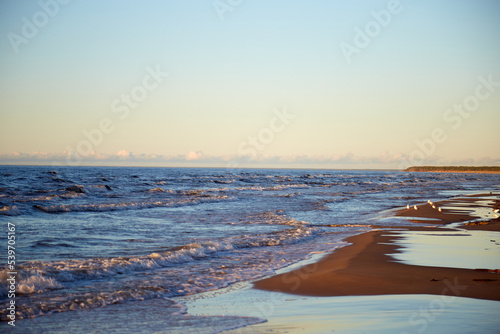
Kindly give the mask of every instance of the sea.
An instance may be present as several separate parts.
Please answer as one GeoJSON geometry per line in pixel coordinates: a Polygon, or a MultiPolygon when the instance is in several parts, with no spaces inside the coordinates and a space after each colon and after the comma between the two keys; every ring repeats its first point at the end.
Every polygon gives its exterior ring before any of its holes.
{"type": "Polygon", "coordinates": [[[220,315],[215,318],[191,316],[178,297],[216,291],[271,275],[277,271],[346,245],[343,238],[385,225],[396,226],[409,223],[392,215],[395,209],[449,198],[455,196],[500,190],[500,176],[495,174],[435,173],[415,173],[399,171],[264,169],[99,167],[0,166],[0,223],[2,227],[0,275],[0,328],[9,328],[9,306],[15,300],[15,325],[26,333],[37,332],[37,328],[56,328],[69,319],[81,319],[80,327],[89,321],[80,314],[92,315],[93,326],[105,326],[108,318],[98,316],[114,310],[148,310],[149,318],[143,318],[143,326],[155,323],[164,330],[170,328],[179,332],[218,332],[264,321],[260,319],[220,315]],[[161,324],[154,315],[155,307],[162,310],[161,324]],[[15,272],[15,294],[8,280],[15,272]]]}

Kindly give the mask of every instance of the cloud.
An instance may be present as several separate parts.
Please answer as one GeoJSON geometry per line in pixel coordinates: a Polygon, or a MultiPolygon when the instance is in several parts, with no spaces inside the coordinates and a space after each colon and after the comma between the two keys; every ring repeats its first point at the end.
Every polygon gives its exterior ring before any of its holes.
{"type": "MultiPolygon", "coordinates": [[[[86,156],[75,156],[73,152],[52,153],[42,152],[23,153],[19,152],[5,153],[0,152],[0,164],[19,165],[27,164],[32,165],[62,165],[75,166],[79,165],[114,166],[126,165],[137,166],[208,167],[235,168],[255,167],[296,168],[311,168],[354,169],[372,168],[387,169],[400,169],[401,162],[409,156],[405,154],[391,154],[387,152],[382,154],[371,156],[361,156],[350,153],[339,155],[289,155],[285,156],[273,155],[262,155],[254,158],[247,156],[232,155],[216,156],[207,155],[200,151],[191,151],[186,154],[176,155],[142,154],[135,154],[123,149],[113,154],[108,154],[93,152],[86,156]]],[[[478,159],[472,159],[454,160],[436,156],[431,156],[420,164],[431,165],[469,165],[476,166],[483,165],[496,166],[500,165],[500,158],[485,157],[478,159]]]]}
{"type": "Polygon", "coordinates": [[[206,156],[200,151],[191,151],[186,154],[186,159],[187,161],[198,160],[202,159],[206,156]]]}
{"type": "Polygon", "coordinates": [[[116,154],[118,157],[123,158],[129,158],[131,155],[132,154],[128,151],[124,149],[121,150],[116,153],[116,154]]]}

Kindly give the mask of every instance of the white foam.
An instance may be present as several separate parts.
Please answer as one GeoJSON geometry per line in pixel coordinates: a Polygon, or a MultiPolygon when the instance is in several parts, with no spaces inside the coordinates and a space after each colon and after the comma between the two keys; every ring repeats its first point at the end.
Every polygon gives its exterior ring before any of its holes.
{"type": "Polygon", "coordinates": [[[21,215],[21,213],[19,209],[15,206],[11,206],[7,205],[7,206],[0,207],[0,215],[5,215],[12,216],[21,215]]]}
{"type": "MultiPolygon", "coordinates": [[[[62,288],[63,282],[70,282],[78,280],[94,279],[103,277],[119,275],[128,273],[156,269],[166,267],[176,264],[189,262],[201,258],[207,257],[218,252],[232,250],[234,246],[230,243],[220,243],[209,241],[207,242],[187,245],[178,250],[166,252],[162,254],[158,253],[153,253],[147,256],[126,258],[125,257],[111,258],[96,258],[84,260],[71,260],[52,262],[30,262],[23,264],[18,267],[17,287],[17,293],[24,294],[39,293],[51,289],[62,288]]],[[[8,276],[8,269],[0,270],[0,276],[5,280],[8,276]]],[[[0,296],[7,296],[7,291],[3,284],[0,288],[0,296]]]]}
{"type": "Polygon", "coordinates": [[[20,294],[29,294],[42,291],[55,289],[62,288],[62,285],[53,278],[49,278],[45,277],[36,270],[34,273],[24,279],[22,278],[18,281],[17,286],[17,292],[20,294]]]}
{"type": "MultiPolygon", "coordinates": [[[[38,271],[30,271],[18,270],[16,275],[14,276],[16,280],[16,294],[26,294],[37,293],[52,289],[57,289],[62,287],[60,283],[53,278],[47,277],[38,271]]],[[[3,282],[7,282],[6,279],[11,277],[10,271],[6,270],[0,270],[0,278],[3,282]]],[[[0,297],[5,297],[9,294],[8,288],[6,284],[2,284],[0,287],[0,297]]]]}
{"type": "Polygon", "coordinates": [[[78,204],[58,205],[48,206],[34,205],[35,208],[48,213],[81,212],[95,212],[114,211],[121,210],[140,209],[160,207],[168,207],[199,203],[202,201],[215,201],[227,199],[227,196],[203,195],[203,197],[192,198],[174,199],[155,201],[129,202],[97,204],[78,204]]]}

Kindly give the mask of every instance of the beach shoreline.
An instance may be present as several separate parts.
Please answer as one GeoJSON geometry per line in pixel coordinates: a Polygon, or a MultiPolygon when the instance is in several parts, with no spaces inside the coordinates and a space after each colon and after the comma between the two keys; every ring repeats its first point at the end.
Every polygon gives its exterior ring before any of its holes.
{"type": "Polygon", "coordinates": [[[444,224],[463,223],[460,229],[500,231],[500,219],[495,218],[482,221],[466,211],[479,207],[488,208],[492,212],[500,206],[500,201],[497,195],[489,194],[479,194],[444,201],[417,205],[417,211],[413,208],[397,210],[396,217],[406,217],[412,225],[396,228],[390,227],[353,236],[346,239],[351,245],[343,247],[326,256],[318,262],[303,267],[290,272],[274,276],[254,282],[254,287],[258,289],[307,296],[346,296],[412,294],[424,294],[467,297],[488,300],[500,301],[500,276],[497,268],[476,268],[480,270],[411,265],[395,261],[390,255],[401,252],[401,247],[395,243],[400,237],[397,231],[433,231],[439,233],[457,230],[453,228],[443,228],[444,224]],[[442,211],[437,210],[442,207],[442,211]]]}
{"type": "Polygon", "coordinates": [[[500,167],[494,166],[415,166],[407,168],[403,172],[424,172],[445,173],[491,173],[495,174],[500,173],[500,167]]]}

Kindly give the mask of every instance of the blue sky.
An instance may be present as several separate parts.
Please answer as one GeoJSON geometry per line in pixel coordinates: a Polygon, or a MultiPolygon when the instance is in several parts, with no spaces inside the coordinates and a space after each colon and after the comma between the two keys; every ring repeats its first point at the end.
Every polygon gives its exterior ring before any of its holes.
{"type": "Polygon", "coordinates": [[[500,165],[500,153],[495,148],[500,140],[500,38],[500,3],[496,1],[296,1],[292,0],[150,1],[3,1],[0,7],[0,164],[119,165],[168,166],[369,168],[402,168],[409,165],[438,164],[500,165]]]}

